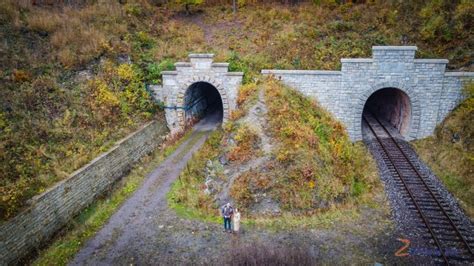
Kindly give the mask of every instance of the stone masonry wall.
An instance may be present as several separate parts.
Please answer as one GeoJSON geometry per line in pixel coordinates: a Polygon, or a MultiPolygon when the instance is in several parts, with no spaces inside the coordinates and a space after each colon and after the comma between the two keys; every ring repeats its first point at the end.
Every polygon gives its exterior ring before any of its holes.
{"type": "Polygon", "coordinates": [[[271,75],[308,96],[314,97],[337,118],[344,123],[352,141],[362,140],[361,125],[363,108],[370,95],[383,88],[396,88],[406,93],[410,100],[412,111],[409,129],[405,135],[408,140],[421,138],[431,135],[435,128],[458,103],[462,98],[462,84],[474,80],[474,72],[445,72],[446,65],[449,60],[441,59],[415,59],[416,46],[373,46],[373,58],[341,59],[341,71],[283,70],[262,70],[262,74],[271,75]]]}
{"type": "Polygon", "coordinates": [[[1,265],[8,264],[13,264],[39,247],[50,238],[84,208],[93,202],[93,200],[129,171],[133,164],[143,156],[153,151],[163,140],[162,136],[167,132],[166,127],[157,121],[152,121],[134,133],[121,140],[107,152],[102,154],[80,169],[76,171],[67,178],[33,199],[31,205],[15,217],[0,225],[0,251],[1,265]]]}
{"type": "Polygon", "coordinates": [[[458,88],[464,87],[468,82],[472,82],[474,79],[474,73],[462,72],[446,72],[444,77],[443,84],[443,90],[440,97],[440,102],[441,104],[439,109],[437,123],[441,123],[446,116],[459,104],[462,98],[458,88]]]}

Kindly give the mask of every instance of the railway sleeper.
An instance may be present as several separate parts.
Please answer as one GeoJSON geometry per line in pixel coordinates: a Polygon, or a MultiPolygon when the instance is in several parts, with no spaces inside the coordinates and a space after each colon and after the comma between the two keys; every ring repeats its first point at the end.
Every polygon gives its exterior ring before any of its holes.
{"type": "MultiPolygon", "coordinates": [[[[441,236],[437,235],[436,238],[441,241],[458,241],[460,240],[458,236],[441,236]]],[[[433,238],[433,236],[431,234],[427,233],[422,236],[423,239],[432,240],[433,238]]]]}
{"type": "MultiPolygon", "coordinates": [[[[439,205],[435,202],[428,202],[424,201],[420,201],[416,203],[419,205],[424,206],[437,206],[439,205]]],[[[449,209],[449,205],[440,203],[441,206],[446,209],[449,209]]]]}
{"type": "Polygon", "coordinates": [[[417,198],[419,201],[432,202],[436,203],[437,202],[444,204],[447,204],[444,200],[439,198],[439,197],[434,198],[430,195],[417,195],[417,198]]]}
{"type": "MultiPolygon", "coordinates": [[[[424,213],[424,215],[430,222],[435,221],[448,221],[448,219],[443,215],[433,216],[432,214],[428,213],[424,213]]],[[[453,223],[460,223],[459,219],[450,217],[451,221],[453,221],[453,223]]]]}
{"type": "MultiPolygon", "coordinates": [[[[429,211],[425,211],[424,214],[424,216],[431,220],[438,220],[448,221],[448,217],[447,216],[440,212],[429,211]]],[[[453,216],[448,214],[450,220],[454,222],[454,221],[459,222],[459,219],[457,219],[453,216]]]]}
{"type": "MultiPolygon", "coordinates": [[[[451,225],[451,223],[447,220],[433,220],[429,222],[431,223],[429,224],[449,225],[451,225]]],[[[464,225],[460,223],[453,222],[454,225],[458,228],[464,228],[464,225]]],[[[468,231],[470,230],[465,230],[468,231]]]]}
{"type": "Polygon", "coordinates": [[[473,262],[473,257],[467,254],[463,255],[459,254],[452,254],[450,253],[446,256],[450,259],[448,260],[455,260],[459,262],[473,262]]]}
{"type": "Polygon", "coordinates": [[[423,211],[437,211],[441,212],[441,208],[440,208],[436,206],[420,206],[420,209],[423,211]]]}

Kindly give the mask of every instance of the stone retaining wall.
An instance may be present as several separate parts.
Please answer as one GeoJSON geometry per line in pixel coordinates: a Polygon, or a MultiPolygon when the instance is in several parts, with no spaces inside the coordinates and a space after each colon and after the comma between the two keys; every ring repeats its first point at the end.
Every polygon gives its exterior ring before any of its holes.
{"type": "Polygon", "coordinates": [[[58,184],[32,199],[30,206],[15,217],[0,225],[0,265],[19,263],[17,262],[37,249],[83,209],[93,202],[96,197],[101,194],[130,170],[133,164],[145,155],[153,151],[163,140],[162,136],[167,132],[166,126],[159,122],[152,121],[120,141],[107,152],[102,154],[58,184]]]}

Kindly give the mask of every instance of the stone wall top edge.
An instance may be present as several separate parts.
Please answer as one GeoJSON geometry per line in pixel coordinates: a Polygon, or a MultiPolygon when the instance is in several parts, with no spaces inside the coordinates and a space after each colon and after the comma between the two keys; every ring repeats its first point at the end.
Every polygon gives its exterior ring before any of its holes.
{"type": "Polygon", "coordinates": [[[176,75],[179,73],[176,71],[162,71],[161,74],[164,75],[176,75]]]}
{"type": "Polygon", "coordinates": [[[174,65],[177,67],[190,67],[193,65],[189,62],[176,62],[174,65]]]}
{"type": "Polygon", "coordinates": [[[372,50],[412,50],[416,51],[417,50],[417,46],[372,46],[372,50]]]}
{"type": "Polygon", "coordinates": [[[225,73],[227,76],[243,76],[244,74],[244,72],[229,72],[225,73]]]}
{"type": "Polygon", "coordinates": [[[373,59],[371,58],[342,58],[340,61],[343,63],[372,63],[373,61],[373,59]]]}
{"type": "Polygon", "coordinates": [[[36,202],[45,196],[52,191],[56,189],[66,183],[80,173],[93,165],[98,161],[106,156],[111,153],[118,148],[122,143],[131,138],[147,127],[151,126],[153,123],[157,123],[156,119],[149,122],[143,125],[138,129],[128,135],[115,143],[113,147],[97,156],[85,165],[71,173],[68,177],[56,183],[52,186],[48,188],[42,193],[33,197],[32,201],[36,202]]]}
{"type": "Polygon", "coordinates": [[[341,75],[341,71],[320,70],[285,70],[267,69],[263,69],[262,71],[261,69],[261,74],[281,74],[300,75],[341,75]]]}
{"type": "Polygon", "coordinates": [[[228,67],[229,65],[229,63],[223,62],[219,62],[217,63],[212,63],[212,67],[228,67]]]}
{"type": "Polygon", "coordinates": [[[474,77],[474,72],[445,72],[445,74],[443,75],[450,77],[474,77]]]}
{"type": "Polygon", "coordinates": [[[445,64],[449,63],[449,60],[447,59],[414,59],[414,63],[417,64],[421,63],[438,64],[445,64]]]}
{"type": "Polygon", "coordinates": [[[192,53],[194,54],[189,54],[188,57],[191,58],[213,58],[214,56],[214,54],[208,53],[192,53]]]}

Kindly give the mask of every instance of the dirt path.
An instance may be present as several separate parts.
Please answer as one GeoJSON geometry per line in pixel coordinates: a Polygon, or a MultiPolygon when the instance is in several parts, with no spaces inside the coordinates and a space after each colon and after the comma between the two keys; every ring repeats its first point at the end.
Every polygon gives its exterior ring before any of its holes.
{"type": "Polygon", "coordinates": [[[115,260],[125,254],[129,251],[152,242],[153,238],[163,227],[155,225],[155,218],[166,214],[167,206],[166,194],[169,190],[172,183],[177,178],[191,156],[195,152],[201,147],[210,132],[215,129],[216,124],[210,119],[202,121],[195,126],[194,131],[187,141],[181,144],[174,153],[149,175],[144,183],[130,199],[114,214],[106,225],[96,235],[93,239],[88,242],[71,263],[72,265],[93,264],[115,264],[115,260]]]}

